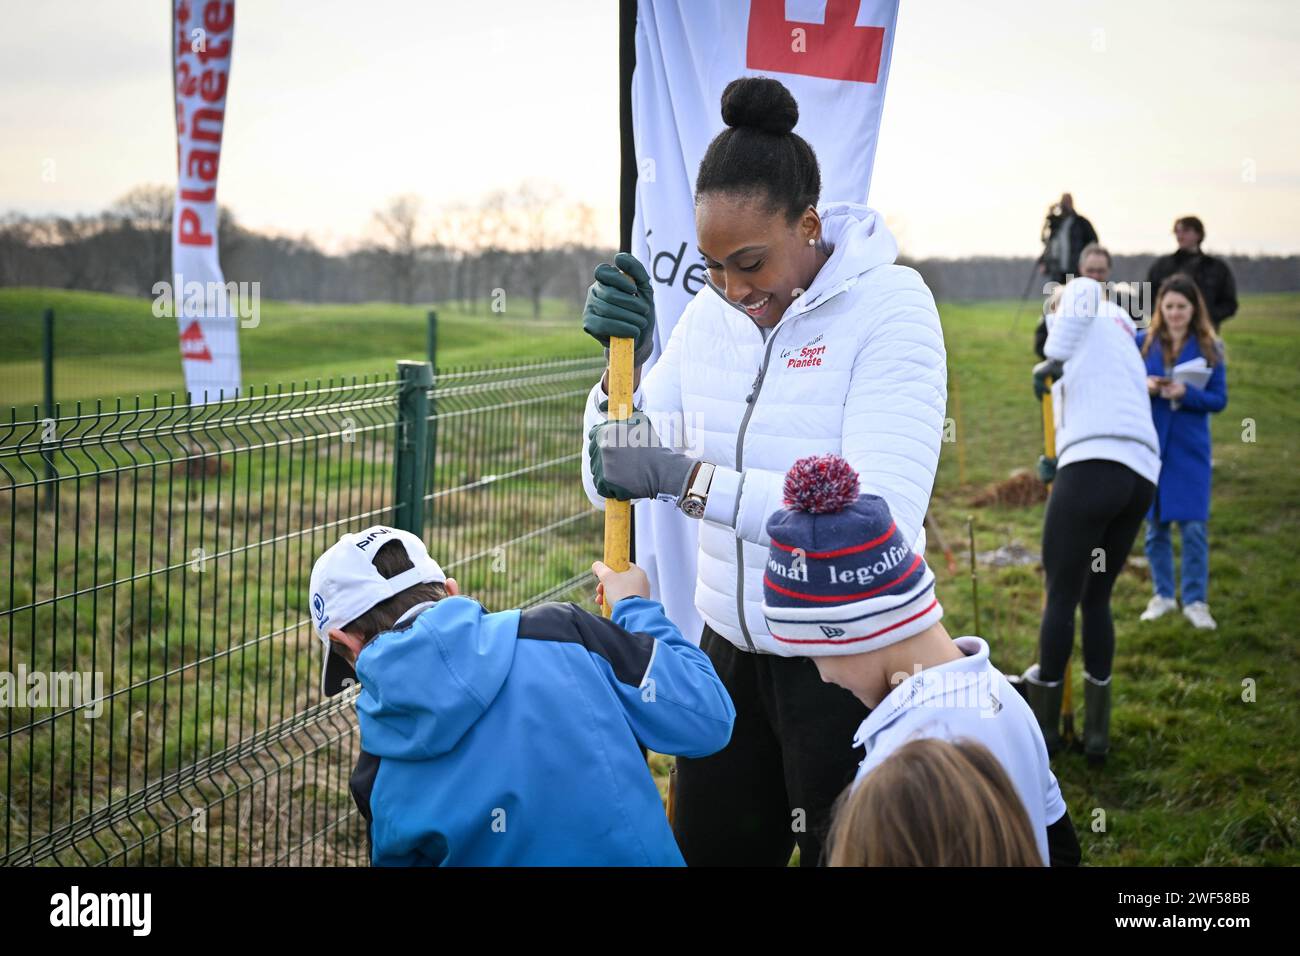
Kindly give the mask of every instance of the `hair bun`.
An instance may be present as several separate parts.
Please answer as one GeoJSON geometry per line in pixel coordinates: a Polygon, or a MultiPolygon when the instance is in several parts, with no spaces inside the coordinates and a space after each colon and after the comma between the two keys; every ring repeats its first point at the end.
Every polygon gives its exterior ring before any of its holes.
{"type": "Polygon", "coordinates": [[[775,134],[788,134],[794,129],[799,116],[797,103],[788,89],[779,81],[765,77],[742,77],[729,83],[722,94],[721,103],[722,117],[727,126],[735,128],[752,128],[775,134]]]}

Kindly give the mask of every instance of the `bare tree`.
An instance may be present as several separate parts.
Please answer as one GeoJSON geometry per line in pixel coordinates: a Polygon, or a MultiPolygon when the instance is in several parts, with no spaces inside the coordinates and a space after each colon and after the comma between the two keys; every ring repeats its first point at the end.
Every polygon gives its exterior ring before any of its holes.
{"type": "Polygon", "coordinates": [[[519,226],[519,271],[532,306],[533,318],[540,319],[543,293],[549,281],[554,257],[552,253],[561,246],[567,237],[563,235],[566,217],[559,205],[562,196],[559,188],[551,184],[534,181],[524,181],[518,188],[513,198],[519,226]]]}
{"type": "Polygon", "coordinates": [[[447,262],[449,274],[448,298],[459,303],[463,309],[467,309],[473,296],[472,275],[473,261],[480,251],[480,237],[478,232],[476,211],[463,204],[455,204],[442,207],[435,218],[430,231],[431,242],[435,250],[442,250],[442,256],[447,262]]]}
{"type": "Polygon", "coordinates": [[[35,275],[36,264],[31,251],[33,226],[26,218],[16,213],[9,213],[0,219],[0,286],[21,284],[35,275]]]}
{"type": "Polygon", "coordinates": [[[174,188],[159,184],[145,184],[133,188],[110,205],[104,216],[106,226],[118,233],[117,239],[130,251],[131,285],[136,292],[149,290],[156,281],[170,278],[171,239],[174,196],[174,188]]]}
{"type": "Polygon", "coordinates": [[[587,203],[577,202],[569,208],[571,227],[569,231],[569,240],[564,251],[562,297],[581,310],[589,284],[593,281],[594,264],[604,258],[592,252],[603,245],[597,226],[597,217],[595,209],[587,203]]]}
{"type": "MultiPolygon", "coordinates": [[[[509,193],[498,189],[485,197],[476,210],[471,229],[475,249],[473,274],[476,294],[495,301],[497,288],[504,291],[510,287],[513,273],[510,251],[514,229],[511,206],[512,199],[509,193]]],[[[471,303],[473,311],[477,311],[477,300],[471,303]]]]}
{"type": "Polygon", "coordinates": [[[171,187],[160,184],[145,184],[134,187],[111,204],[105,213],[108,217],[147,232],[171,232],[174,192],[171,187]]]}
{"type": "Polygon", "coordinates": [[[392,198],[385,208],[376,212],[374,217],[386,236],[391,268],[397,291],[397,300],[410,305],[414,300],[414,291],[420,245],[417,237],[421,210],[421,200],[416,196],[408,194],[392,198]]]}

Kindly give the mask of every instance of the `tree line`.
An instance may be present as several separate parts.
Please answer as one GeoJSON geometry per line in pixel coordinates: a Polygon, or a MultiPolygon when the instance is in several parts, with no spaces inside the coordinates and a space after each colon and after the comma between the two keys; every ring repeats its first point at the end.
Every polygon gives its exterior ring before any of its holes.
{"type": "MultiPolygon", "coordinates": [[[[471,313],[489,310],[502,289],[509,298],[524,297],[534,316],[540,316],[542,299],[555,298],[580,308],[596,263],[612,258],[614,247],[596,235],[595,216],[590,206],[566,200],[554,186],[527,181],[512,189],[494,192],[477,203],[426,210],[418,196],[395,196],[373,215],[373,235],[343,253],[328,253],[310,239],[267,235],[242,227],[227,208],[220,209],[220,255],[226,281],[259,281],[263,298],[315,302],[395,301],[403,304],[450,302],[471,313]]],[[[172,187],[142,184],[99,213],[72,217],[0,215],[0,286],[40,286],[151,296],[155,282],[170,279],[172,187]]],[[[938,299],[983,299],[1039,296],[1042,279],[1034,274],[1032,256],[899,260],[919,270],[938,299]]],[[[1300,256],[1224,256],[1235,276],[1240,293],[1300,291],[1300,256]]],[[[1155,255],[1115,255],[1113,280],[1142,281],[1155,255]]]]}
{"type": "MultiPolygon", "coordinates": [[[[227,282],[259,281],[262,298],[316,302],[392,301],[407,304],[453,301],[468,312],[487,311],[503,289],[509,298],[522,297],[539,318],[544,297],[582,304],[594,264],[614,254],[595,237],[595,214],[589,206],[566,201],[559,191],[544,184],[524,183],[516,188],[492,193],[478,203],[426,211],[418,196],[396,196],[373,214],[373,235],[341,253],[326,252],[310,239],[267,235],[242,227],[227,207],[219,210],[219,254],[227,282]]],[[[95,215],[31,217],[12,213],[0,217],[0,286],[41,286],[151,296],[156,281],[170,280],[173,189],[162,185],[140,185],[95,215]]]]}

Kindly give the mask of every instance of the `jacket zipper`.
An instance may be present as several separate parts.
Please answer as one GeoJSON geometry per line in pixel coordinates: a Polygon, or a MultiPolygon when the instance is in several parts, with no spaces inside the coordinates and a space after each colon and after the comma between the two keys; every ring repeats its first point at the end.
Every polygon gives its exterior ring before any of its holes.
{"type": "MultiPolygon", "coordinates": [[[[762,386],[779,329],[788,321],[808,313],[843,292],[846,287],[842,284],[805,312],[783,316],[768,336],[763,361],[746,399],[747,407],[738,430],[736,445],[736,461],[735,470],[743,476],[743,443],[746,431],[762,386]]],[[[745,570],[743,546],[745,541],[736,535],[737,608],[740,630],[750,652],[758,652],[747,626],[744,602],[744,578],[745,570]]],[[[717,293],[724,303],[750,318],[743,308],[731,302],[719,288],[709,282],[709,286],[717,293]]],[[[737,508],[739,507],[739,496],[743,491],[743,483],[738,491],[737,508]]]]}
{"type": "MultiPolygon", "coordinates": [[[[768,339],[763,361],[746,399],[747,407],[738,430],[735,455],[737,472],[743,474],[743,443],[749,421],[752,416],[777,336],[777,328],[773,327],[768,339]]],[[[745,573],[744,542],[737,534],[735,538],[736,549],[738,622],[746,644],[751,652],[757,650],[748,629],[745,610],[744,577],[745,573]]],[[[738,491],[738,496],[743,490],[743,485],[738,491]]]]}
{"type": "MultiPolygon", "coordinates": [[[[743,441],[768,369],[770,358],[780,328],[790,320],[809,313],[825,302],[839,294],[842,288],[827,296],[811,308],[794,316],[784,315],[768,336],[763,361],[746,399],[747,407],[738,430],[736,445],[736,471],[743,475],[743,441]]],[[[742,635],[750,651],[758,651],[748,629],[745,611],[744,582],[745,569],[744,554],[744,541],[736,535],[737,603],[738,619],[742,635]]],[[[742,482],[738,495],[744,491],[742,482]]],[[[740,502],[737,497],[737,509],[740,502]]]]}

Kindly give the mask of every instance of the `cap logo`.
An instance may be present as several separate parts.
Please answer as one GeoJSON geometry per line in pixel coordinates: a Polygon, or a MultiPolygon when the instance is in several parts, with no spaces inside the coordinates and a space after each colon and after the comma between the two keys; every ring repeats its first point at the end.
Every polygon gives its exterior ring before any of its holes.
{"type": "Polygon", "coordinates": [[[391,534],[390,529],[382,528],[371,533],[356,543],[356,547],[363,551],[377,538],[381,536],[391,534]]]}
{"type": "Polygon", "coordinates": [[[830,626],[828,625],[821,625],[820,628],[826,637],[832,638],[842,636],[846,633],[844,629],[830,626]]]}
{"type": "Polygon", "coordinates": [[[312,598],[312,606],[316,616],[318,627],[323,626],[326,620],[325,603],[320,593],[315,593],[312,598]]]}

